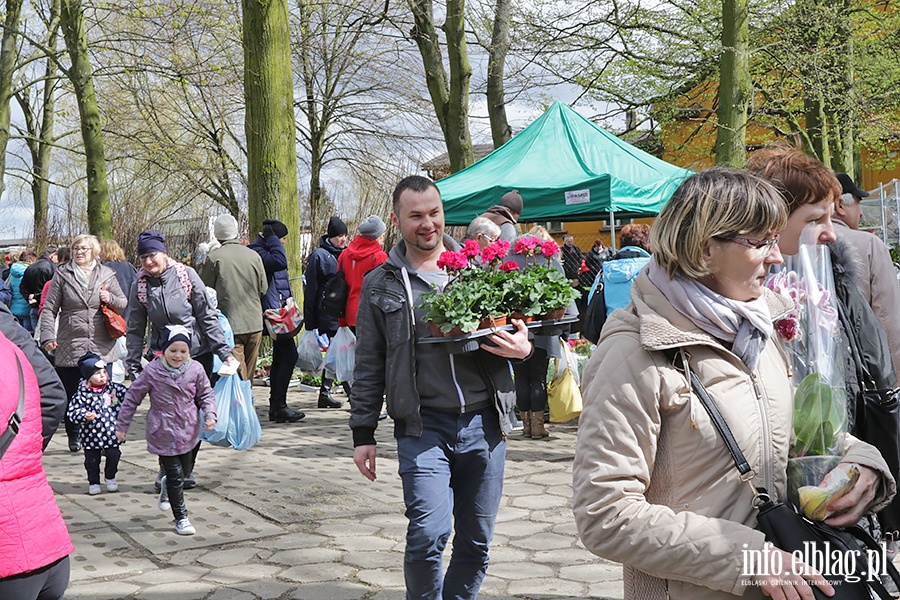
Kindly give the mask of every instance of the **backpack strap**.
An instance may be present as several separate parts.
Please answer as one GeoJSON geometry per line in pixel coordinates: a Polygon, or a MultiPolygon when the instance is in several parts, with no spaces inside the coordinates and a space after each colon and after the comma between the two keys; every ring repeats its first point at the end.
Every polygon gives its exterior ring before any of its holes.
{"type": "Polygon", "coordinates": [[[19,390],[19,398],[16,411],[9,417],[7,429],[0,435],[0,459],[4,454],[18,433],[24,412],[25,396],[25,389],[23,369],[18,355],[15,356],[18,374],[19,390]]]}

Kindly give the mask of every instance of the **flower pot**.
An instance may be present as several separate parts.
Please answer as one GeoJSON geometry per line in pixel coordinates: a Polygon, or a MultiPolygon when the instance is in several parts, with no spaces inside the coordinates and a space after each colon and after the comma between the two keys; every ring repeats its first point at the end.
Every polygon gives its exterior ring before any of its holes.
{"type": "Polygon", "coordinates": [[[486,317],[481,320],[479,324],[478,329],[490,329],[503,326],[507,324],[507,315],[499,315],[501,316],[486,317]]]}
{"type": "Polygon", "coordinates": [[[443,332],[440,328],[440,326],[432,322],[429,322],[430,329],[433,337],[450,337],[462,335],[468,333],[461,330],[458,326],[454,326],[451,330],[447,332],[443,332]]]}
{"type": "Polygon", "coordinates": [[[540,318],[540,320],[552,320],[564,318],[566,309],[563,306],[562,308],[554,309],[549,311],[540,318]]]}
{"type": "Polygon", "coordinates": [[[524,323],[528,323],[533,321],[534,319],[533,315],[526,315],[519,312],[509,314],[508,321],[510,321],[514,319],[518,319],[523,321],[524,323]]]}

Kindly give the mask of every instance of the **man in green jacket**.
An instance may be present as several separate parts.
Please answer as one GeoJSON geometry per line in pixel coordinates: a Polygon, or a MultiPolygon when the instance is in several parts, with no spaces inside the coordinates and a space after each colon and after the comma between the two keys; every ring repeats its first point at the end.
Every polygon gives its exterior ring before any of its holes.
{"type": "Polygon", "coordinates": [[[264,266],[259,254],[243,245],[238,237],[238,223],[231,214],[218,216],[214,224],[214,234],[221,246],[210,253],[200,272],[201,278],[206,285],[215,289],[218,296],[218,307],[227,318],[234,332],[235,345],[232,355],[239,361],[241,378],[252,381],[262,336],[263,324],[261,298],[266,292],[268,287],[264,266]]]}

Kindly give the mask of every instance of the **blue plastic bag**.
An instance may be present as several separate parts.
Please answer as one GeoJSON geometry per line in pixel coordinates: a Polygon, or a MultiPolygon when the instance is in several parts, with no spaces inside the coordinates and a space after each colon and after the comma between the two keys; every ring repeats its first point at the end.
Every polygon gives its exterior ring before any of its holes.
{"type": "Polygon", "coordinates": [[[225,378],[231,390],[231,401],[226,438],[236,450],[246,450],[258,443],[261,438],[262,430],[259,420],[254,408],[250,381],[241,380],[238,373],[225,378]]]}
{"type": "Polygon", "coordinates": [[[227,439],[227,435],[231,409],[233,383],[230,381],[231,377],[223,377],[218,380],[213,390],[216,402],[217,423],[213,430],[209,430],[202,429],[205,418],[202,408],[200,412],[201,431],[198,439],[219,446],[227,447],[231,445],[227,439]]]}

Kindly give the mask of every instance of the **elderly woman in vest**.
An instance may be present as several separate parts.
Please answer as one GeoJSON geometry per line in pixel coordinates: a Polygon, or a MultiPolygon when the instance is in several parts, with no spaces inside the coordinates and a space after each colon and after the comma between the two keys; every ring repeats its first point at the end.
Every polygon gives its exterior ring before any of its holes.
{"type": "MultiPolygon", "coordinates": [[[[120,287],[113,271],[99,263],[100,245],[98,239],[91,235],[79,235],[72,243],[72,260],[58,268],[50,283],[40,320],[40,331],[42,347],[49,352],[54,352],[54,362],[69,399],[74,395],[81,377],[78,367],[78,358],[89,352],[97,353],[109,366],[117,359],[115,340],[108,335],[101,307],[104,303],[117,312],[122,312],[126,305],[126,298],[120,287]]],[[[66,418],[65,425],[70,451],[80,450],[79,426],[66,418]]]]}
{"type": "MultiPolygon", "coordinates": [[[[146,333],[147,345],[151,351],[161,351],[167,325],[183,325],[192,332],[190,356],[203,366],[212,384],[214,354],[234,369],[238,366],[227,343],[215,309],[210,305],[205,285],[194,269],[170,258],[166,253],[166,238],[159,232],[148,230],[139,234],[137,248],[141,266],[131,290],[128,304],[130,312],[127,325],[126,343],[127,347],[126,372],[133,376],[140,371],[146,333]]],[[[193,472],[185,473],[185,486],[189,489],[194,486],[193,472]]],[[[157,479],[157,489],[164,473],[161,469],[157,479]]],[[[199,449],[199,442],[193,454],[194,460],[199,449]]]]}
{"type": "MultiPolygon", "coordinates": [[[[710,417],[673,361],[679,355],[712,396],[753,470],[752,486],[766,488],[774,499],[785,498],[787,458],[793,431],[793,396],[786,358],[774,333],[773,321],[792,310],[792,301],[765,288],[769,266],[783,262],[777,242],[789,219],[786,205],[772,185],[746,172],[714,167],[691,176],[678,188],[653,225],[651,240],[654,257],[632,286],[630,305],[610,315],[596,350],[586,366],[583,385],[585,405],[580,420],[573,473],[574,513],[581,540],[592,553],[625,564],[625,598],[709,600],[735,598],[812,598],[812,585],[831,595],[832,587],[801,563],[778,574],[744,572],[745,551],[763,551],[765,536],[756,526],[753,488],[743,480],[710,417]]],[[[880,509],[897,489],[878,450],[849,437],[843,460],[859,465],[860,477],[846,495],[829,503],[828,525],[854,525],[864,512],[880,509]]],[[[791,567],[793,556],[776,548],[769,553],[791,567]]]]}

